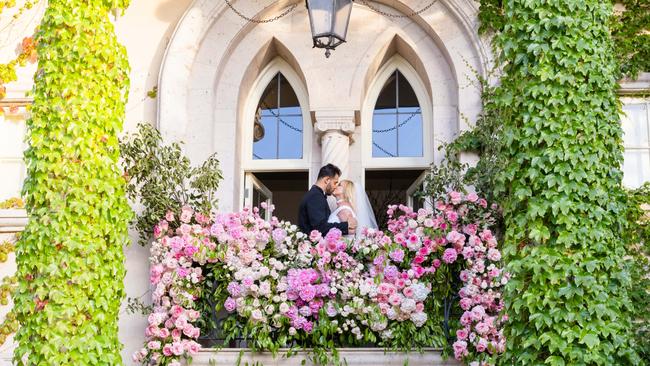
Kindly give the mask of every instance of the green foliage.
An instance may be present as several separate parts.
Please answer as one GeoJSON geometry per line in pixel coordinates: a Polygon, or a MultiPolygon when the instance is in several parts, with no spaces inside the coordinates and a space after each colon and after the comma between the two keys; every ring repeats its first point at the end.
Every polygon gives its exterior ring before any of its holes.
{"type": "Polygon", "coordinates": [[[633,285],[630,295],[634,307],[633,320],[633,329],[639,345],[638,349],[641,357],[645,364],[650,364],[650,181],[641,187],[628,192],[628,211],[627,216],[628,226],[625,231],[630,255],[628,262],[633,285]]]}
{"type": "Polygon", "coordinates": [[[621,74],[633,79],[637,76],[639,72],[646,72],[650,71],[650,0],[619,0],[616,8],[621,7],[621,11],[615,11],[610,21],[610,26],[615,48],[615,54],[621,67],[621,74]]]}
{"type": "Polygon", "coordinates": [[[16,247],[18,288],[15,297],[15,313],[20,326],[16,336],[18,342],[13,361],[19,365],[118,365],[122,364],[117,322],[120,304],[123,294],[124,264],[123,245],[128,242],[127,227],[132,214],[125,196],[125,183],[118,167],[119,152],[117,136],[121,129],[129,83],[128,78],[129,67],[125,49],[118,42],[108,15],[113,2],[93,0],[73,1],[50,0],[36,36],[39,67],[35,77],[34,102],[27,125],[27,140],[29,147],[25,154],[27,176],[23,190],[29,222],[16,247]]]}
{"type": "Polygon", "coordinates": [[[504,27],[496,39],[505,70],[495,100],[499,107],[510,112],[502,116],[503,162],[495,194],[503,197],[505,225],[504,255],[513,276],[505,295],[510,322],[506,330],[508,340],[507,351],[502,360],[504,364],[598,365],[639,364],[630,332],[629,312],[633,308],[627,293],[630,286],[630,276],[624,263],[625,249],[622,231],[626,223],[625,197],[621,187],[622,133],[619,118],[619,104],[615,94],[618,71],[608,26],[611,13],[611,4],[590,0],[579,2],[505,2],[504,7],[504,27]]]}
{"type": "MultiPolygon", "coordinates": [[[[650,72],[650,0],[619,0],[612,2],[617,4],[617,11],[613,12],[607,20],[610,26],[611,35],[614,42],[614,49],[613,53],[619,66],[616,78],[628,77],[633,79],[641,72],[650,72]]],[[[480,0],[480,4],[478,17],[480,22],[479,33],[500,33],[505,29],[508,19],[505,15],[505,6],[508,2],[500,0],[480,0]]],[[[572,19],[571,14],[567,14],[568,18],[562,18],[552,13],[547,13],[548,17],[543,24],[538,24],[537,27],[545,26],[547,30],[552,28],[556,30],[559,35],[564,35],[569,28],[573,26],[572,22],[578,19],[572,19]]],[[[530,2],[529,7],[537,7],[530,2]]]]}
{"type": "Polygon", "coordinates": [[[120,143],[121,154],[127,180],[127,193],[130,199],[134,201],[139,200],[144,207],[142,212],[137,217],[135,226],[140,234],[140,244],[145,245],[151,236],[152,229],[167,212],[171,207],[181,207],[187,205],[196,211],[204,213],[208,213],[212,208],[216,208],[216,191],[222,178],[218,160],[214,154],[209,157],[198,167],[192,167],[188,158],[183,155],[180,145],[176,143],[164,145],[160,133],[154,128],[147,124],[139,124],[137,133],[126,137],[120,143]]]}
{"type": "MultiPolygon", "coordinates": [[[[501,133],[502,127],[502,121],[508,112],[508,109],[496,103],[498,90],[495,86],[491,86],[485,78],[475,73],[477,85],[481,92],[482,100],[482,110],[475,123],[473,128],[462,133],[452,142],[441,146],[440,150],[444,150],[445,157],[441,163],[432,165],[424,184],[425,188],[422,192],[418,192],[418,196],[436,201],[445,199],[448,191],[453,190],[465,192],[465,186],[472,186],[481,197],[485,197],[489,202],[501,202],[504,197],[498,196],[495,190],[497,174],[503,167],[503,158],[501,152],[503,146],[501,133]],[[461,152],[471,152],[476,154],[481,158],[475,166],[471,166],[461,163],[459,159],[461,152]]],[[[497,226],[496,230],[500,231],[497,226]]]]}

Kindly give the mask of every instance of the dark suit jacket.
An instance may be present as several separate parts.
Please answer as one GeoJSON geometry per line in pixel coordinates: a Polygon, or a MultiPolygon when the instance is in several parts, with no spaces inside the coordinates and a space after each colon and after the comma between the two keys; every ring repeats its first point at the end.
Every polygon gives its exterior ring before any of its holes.
{"type": "Polygon", "coordinates": [[[331,212],[325,195],[323,191],[320,187],[313,185],[311,189],[304,195],[299,207],[299,227],[302,232],[306,234],[310,234],[312,230],[318,230],[325,236],[330,229],[335,228],[341,230],[343,235],[348,235],[348,222],[338,223],[328,223],[327,221],[331,212]]]}

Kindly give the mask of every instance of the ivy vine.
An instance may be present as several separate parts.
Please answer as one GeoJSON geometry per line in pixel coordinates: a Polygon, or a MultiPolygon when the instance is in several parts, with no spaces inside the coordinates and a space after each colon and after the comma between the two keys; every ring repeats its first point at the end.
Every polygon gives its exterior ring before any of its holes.
{"type": "MultiPolygon", "coordinates": [[[[650,0],[621,0],[616,2],[616,11],[611,12],[609,16],[605,21],[609,24],[613,45],[613,54],[619,67],[616,77],[620,79],[623,77],[636,78],[640,72],[650,72],[650,0]]],[[[505,6],[509,3],[501,0],[480,0],[480,4],[478,16],[480,24],[479,32],[485,34],[497,34],[504,30],[510,20],[505,15],[505,6]]],[[[567,21],[572,19],[577,20],[570,14],[561,14],[548,13],[549,18],[545,26],[551,26],[562,34],[568,30],[567,21]]],[[[531,2],[529,7],[536,7],[531,2]]]]}
{"type": "Polygon", "coordinates": [[[630,275],[624,260],[626,254],[623,229],[626,225],[626,198],[621,186],[623,150],[616,81],[619,74],[609,28],[612,11],[611,3],[592,0],[577,2],[505,2],[503,6],[504,26],[495,39],[504,69],[495,103],[510,112],[503,116],[502,150],[504,165],[498,176],[496,194],[502,194],[505,224],[504,254],[513,278],[507,289],[506,302],[510,323],[507,329],[508,346],[503,362],[507,364],[596,365],[640,364],[631,331],[630,275]]]}
{"type": "Polygon", "coordinates": [[[15,314],[20,326],[16,336],[18,345],[14,353],[14,361],[19,365],[117,365],[122,364],[117,324],[120,302],[124,295],[124,258],[122,246],[128,241],[127,226],[132,214],[125,197],[125,182],[118,167],[119,152],[117,136],[122,127],[129,82],[128,76],[129,68],[125,50],[118,42],[108,15],[112,7],[125,7],[128,3],[124,1],[92,0],[50,0],[35,38],[39,64],[35,77],[34,100],[31,117],[27,122],[27,141],[29,146],[24,155],[28,172],[23,190],[29,222],[16,247],[18,288],[15,297],[15,314]]]}
{"type": "MultiPolygon", "coordinates": [[[[33,63],[37,61],[36,44],[32,36],[23,38],[21,45],[21,51],[16,58],[5,64],[0,64],[0,99],[3,99],[6,95],[6,87],[3,85],[17,80],[16,68],[19,66],[25,66],[28,62],[33,63]]],[[[0,108],[0,113],[3,113],[4,109],[0,108]]]]}

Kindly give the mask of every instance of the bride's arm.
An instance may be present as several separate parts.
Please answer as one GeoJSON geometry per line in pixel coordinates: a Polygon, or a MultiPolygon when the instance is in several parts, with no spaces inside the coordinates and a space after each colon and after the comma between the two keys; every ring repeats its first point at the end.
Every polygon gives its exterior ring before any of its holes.
{"type": "Polygon", "coordinates": [[[350,211],[346,209],[343,209],[339,211],[337,215],[340,221],[343,222],[348,222],[351,215],[351,213],[350,211]]]}

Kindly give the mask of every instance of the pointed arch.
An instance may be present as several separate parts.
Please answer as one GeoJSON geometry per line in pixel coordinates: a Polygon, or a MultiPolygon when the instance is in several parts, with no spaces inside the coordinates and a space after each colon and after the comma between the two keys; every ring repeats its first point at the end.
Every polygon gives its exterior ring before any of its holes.
{"type": "Polygon", "coordinates": [[[239,138],[242,161],[242,170],[285,170],[308,169],[311,157],[313,133],[307,88],[299,74],[284,58],[278,56],[273,59],[261,70],[252,84],[249,92],[243,104],[238,122],[239,138]],[[301,131],[302,137],[302,151],[300,158],[254,159],[253,154],[254,123],[259,103],[269,84],[281,74],[295,94],[300,110],[300,115],[302,119],[301,131]]]}
{"type": "Polygon", "coordinates": [[[386,60],[378,70],[368,89],[365,99],[362,105],[361,117],[362,137],[362,155],[364,168],[425,168],[433,162],[433,109],[430,96],[425,85],[415,67],[398,54],[394,54],[390,59],[386,60]],[[373,156],[373,121],[375,108],[383,88],[389,80],[398,71],[412,89],[417,99],[422,127],[422,156],[412,156],[408,157],[398,156],[386,158],[373,156]]]}
{"type": "Polygon", "coordinates": [[[379,38],[376,43],[377,47],[374,51],[375,55],[365,70],[358,70],[357,74],[354,81],[355,85],[363,85],[362,99],[364,97],[377,76],[378,72],[396,56],[400,56],[411,65],[422,82],[428,94],[432,96],[431,86],[431,82],[424,63],[420,57],[413,44],[400,35],[395,33],[391,33],[379,38]]]}

